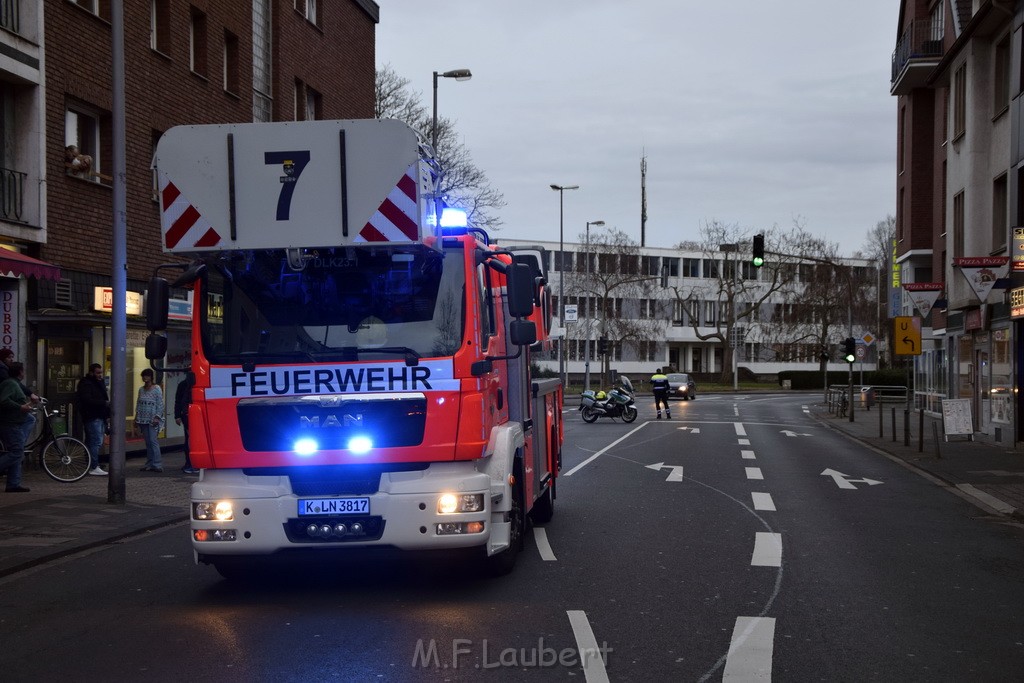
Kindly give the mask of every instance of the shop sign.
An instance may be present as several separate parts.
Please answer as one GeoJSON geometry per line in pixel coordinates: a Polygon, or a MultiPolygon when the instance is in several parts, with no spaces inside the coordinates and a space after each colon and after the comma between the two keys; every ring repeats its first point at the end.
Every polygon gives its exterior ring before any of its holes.
{"type": "Polygon", "coordinates": [[[1015,319],[1020,318],[1024,318],[1024,287],[1019,287],[1010,290],[1010,317],[1015,319]]]}
{"type": "Polygon", "coordinates": [[[903,288],[907,291],[914,304],[923,317],[927,318],[934,304],[938,298],[944,287],[943,283],[909,283],[903,284],[903,288]]]}
{"type": "Polygon", "coordinates": [[[965,313],[964,329],[967,331],[978,330],[982,329],[982,313],[980,309],[968,309],[965,313]]]}
{"type": "Polygon", "coordinates": [[[1012,230],[1012,261],[1011,268],[1012,272],[1024,272],[1024,227],[1014,227],[1012,230]]]}
{"type": "Polygon", "coordinates": [[[21,307],[19,301],[19,295],[16,290],[0,290],[0,306],[2,306],[2,326],[0,326],[0,345],[15,351],[16,357],[20,357],[18,346],[17,330],[19,325],[19,318],[21,307]]]}
{"type": "MultiPolygon", "coordinates": [[[[113,299],[113,295],[112,288],[106,287],[94,287],[94,310],[112,313],[113,299]]],[[[126,299],[125,306],[127,315],[142,315],[142,303],[143,299],[140,293],[130,291],[126,293],[126,299]]]]}
{"type": "Polygon", "coordinates": [[[953,266],[960,268],[961,273],[965,277],[980,301],[984,303],[997,280],[1005,278],[1008,270],[1009,257],[960,257],[953,259],[953,266]]]}

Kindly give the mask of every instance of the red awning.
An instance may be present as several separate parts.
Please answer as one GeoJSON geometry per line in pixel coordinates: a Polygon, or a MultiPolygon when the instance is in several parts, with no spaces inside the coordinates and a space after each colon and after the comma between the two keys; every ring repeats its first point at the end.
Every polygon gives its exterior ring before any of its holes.
{"type": "Polygon", "coordinates": [[[61,280],[59,267],[11,250],[0,248],[0,273],[18,276],[35,277],[41,279],[61,280]]]}

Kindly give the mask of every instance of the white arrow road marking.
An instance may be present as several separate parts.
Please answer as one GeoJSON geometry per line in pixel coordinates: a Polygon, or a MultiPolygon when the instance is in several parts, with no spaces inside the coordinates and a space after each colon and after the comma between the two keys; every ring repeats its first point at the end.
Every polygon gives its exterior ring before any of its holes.
{"type": "Polygon", "coordinates": [[[755,455],[754,451],[750,450],[741,450],[741,457],[744,459],[755,459],[755,455]]]}
{"type": "Polygon", "coordinates": [[[606,650],[606,644],[599,648],[591,626],[583,610],[568,610],[567,614],[577,643],[580,664],[582,665],[587,683],[606,683],[610,680],[605,669],[604,654],[606,650]]]}
{"type": "Polygon", "coordinates": [[[760,468],[756,467],[746,467],[745,470],[747,479],[754,480],[763,480],[764,478],[760,468]]]}
{"type": "Polygon", "coordinates": [[[534,527],[533,534],[539,553],[544,561],[556,561],[556,558],[552,550],[546,535],[546,530],[542,527],[534,527]]]}
{"type": "Polygon", "coordinates": [[[752,555],[751,566],[759,566],[780,567],[782,562],[782,538],[780,533],[758,532],[756,534],[754,550],[752,555]]]}
{"type": "Polygon", "coordinates": [[[723,681],[738,681],[771,680],[775,619],[766,617],[737,617],[723,673],[723,681]]]}
{"type": "Polygon", "coordinates": [[[859,479],[848,479],[848,475],[839,472],[831,469],[826,469],[820,475],[832,477],[839,488],[844,489],[858,489],[853,483],[864,483],[870,486],[875,485],[882,484],[882,481],[873,480],[865,478],[859,479]]]}
{"type": "Polygon", "coordinates": [[[666,480],[669,482],[681,482],[683,479],[683,466],[678,466],[666,465],[662,462],[657,463],[645,466],[646,468],[658,471],[666,468],[671,470],[666,480]]]}
{"type": "Polygon", "coordinates": [[[683,427],[676,428],[681,431],[689,431],[693,434],[697,434],[701,433],[699,428],[683,426],[683,427]]]}
{"type": "Polygon", "coordinates": [[[812,434],[804,433],[799,433],[789,430],[780,430],[780,432],[789,437],[800,436],[812,436],[812,434]]]}
{"type": "Polygon", "coordinates": [[[776,507],[770,494],[762,492],[751,492],[754,510],[765,511],[776,511],[776,507]]]}

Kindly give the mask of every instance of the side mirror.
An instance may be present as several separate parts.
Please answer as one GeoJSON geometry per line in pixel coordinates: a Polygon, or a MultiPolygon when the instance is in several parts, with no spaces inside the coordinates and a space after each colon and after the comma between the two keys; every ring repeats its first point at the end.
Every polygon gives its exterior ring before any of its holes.
{"type": "Polygon", "coordinates": [[[534,277],[532,269],[527,264],[515,263],[507,267],[506,275],[509,312],[514,317],[519,318],[531,315],[534,307],[534,277]]]}
{"type": "MultiPolygon", "coordinates": [[[[168,282],[164,278],[154,277],[150,279],[145,299],[145,313],[147,328],[152,332],[166,330],[169,314],[169,305],[170,287],[168,282]]],[[[152,358],[148,354],[148,338],[147,341],[147,357],[152,358]]]]}
{"type": "Polygon", "coordinates": [[[520,346],[530,345],[534,344],[537,340],[536,324],[532,321],[524,320],[515,320],[510,322],[509,327],[510,340],[513,345],[520,346]]]}
{"type": "Polygon", "coordinates": [[[160,334],[152,333],[147,336],[145,343],[145,355],[148,360],[157,360],[166,357],[168,342],[167,337],[160,334]]]}

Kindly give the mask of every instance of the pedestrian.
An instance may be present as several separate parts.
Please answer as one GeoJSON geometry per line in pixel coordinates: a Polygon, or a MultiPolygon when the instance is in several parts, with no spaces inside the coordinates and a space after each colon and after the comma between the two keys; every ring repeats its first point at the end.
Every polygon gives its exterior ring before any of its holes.
{"type": "Polygon", "coordinates": [[[90,456],[90,468],[88,475],[105,476],[109,474],[100,467],[99,458],[107,423],[110,413],[109,397],[105,386],[102,366],[98,363],[91,363],[88,374],[79,380],[76,391],[78,407],[84,423],[85,439],[90,456]]]}
{"type": "Polygon", "coordinates": [[[0,471],[6,471],[6,492],[24,493],[31,490],[21,485],[24,454],[24,424],[26,417],[33,409],[32,403],[21,388],[21,381],[24,377],[24,364],[12,361],[8,367],[9,377],[0,383],[0,438],[3,442],[5,451],[0,456],[0,471]]]}
{"type": "Polygon", "coordinates": [[[190,457],[188,407],[191,402],[191,390],[194,383],[194,375],[189,371],[178,384],[176,391],[174,409],[175,423],[183,427],[183,449],[185,458],[182,472],[189,474],[198,474],[199,470],[192,466],[190,457]]]}
{"type": "Polygon", "coordinates": [[[146,464],[140,470],[145,472],[163,472],[162,455],[158,441],[158,436],[162,422],[164,410],[164,402],[162,390],[159,385],[154,384],[154,371],[148,367],[141,372],[143,386],[139,388],[135,411],[135,424],[137,429],[141,434],[146,444],[147,456],[146,464]]]}
{"type": "MultiPolygon", "coordinates": [[[[15,353],[9,348],[0,349],[0,382],[8,378],[9,374],[8,368],[15,360],[15,353]]],[[[25,420],[23,424],[23,431],[24,437],[23,442],[27,444],[30,436],[34,431],[37,419],[33,411],[25,414],[25,420]]],[[[41,400],[34,390],[30,388],[22,382],[19,383],[23,392],[29,399],[34,410],[39,404],[41,400]]]]}
{"type": "Polygon", "coordinates": [[[667,376],[662,373],[662,369],[659,367],[651,377],[651,383],[654,396],[657,413],[657,419],[661,419],[661,407],[664,403],[666,418],[671,419],[670,409],[668,401],[669,383],[667,376]]]}

